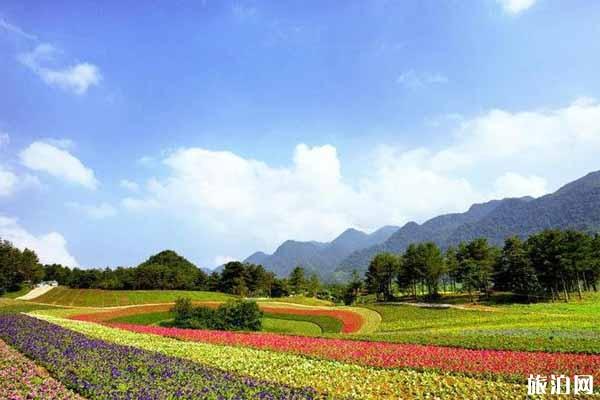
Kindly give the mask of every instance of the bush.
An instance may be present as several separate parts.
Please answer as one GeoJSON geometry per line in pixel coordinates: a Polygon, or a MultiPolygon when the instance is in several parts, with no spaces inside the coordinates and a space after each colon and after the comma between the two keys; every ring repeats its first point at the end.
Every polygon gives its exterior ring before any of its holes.
{"type": "Polygon", "coordinates": [[[175,313],[175,318],[173,322],[170,326],[192,329],[238,330],[257,331],[262,328],[262,314],[256,302],[252,301],[236,300],[230,301],[220,306],[215,310],[205,307],[193,307],[189,299],[178,299],[175,305],[171,311],[175,313]]]}
{"type": "Polygon", "coordinates": [[[217,319],[222,323],[222,327],[216,329],[229,330],[244,330],[257,331],[261,329],[262,323],[261,319],[263,314],[255,301],[234,300],[224,304],[217,309],[217,319]]]}
{"type": "Polygon", "coordinates": [[[194,310],[190,298],[178,298],[175,303],[175,305],[172,310],[176,315],[176,319],[185,320],[191,318],[194,310]]]}

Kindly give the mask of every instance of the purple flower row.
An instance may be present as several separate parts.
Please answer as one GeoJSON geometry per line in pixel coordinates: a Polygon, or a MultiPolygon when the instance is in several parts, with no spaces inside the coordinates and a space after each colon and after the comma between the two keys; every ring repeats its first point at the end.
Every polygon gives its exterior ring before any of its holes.
{"type": "Polygon", "coordinates": [[[83,335],[55,325],[23,315],[0,315],[0,337],[17,349],[43,366],[68,387],[90,399],[194,399],[198,398],[221,399],[309,399],[315,398],[316,392],[310,388],[299,389],[240,376],[185,360],[131,347],[113,344],[100,340],[92,339],[83,335]]]}

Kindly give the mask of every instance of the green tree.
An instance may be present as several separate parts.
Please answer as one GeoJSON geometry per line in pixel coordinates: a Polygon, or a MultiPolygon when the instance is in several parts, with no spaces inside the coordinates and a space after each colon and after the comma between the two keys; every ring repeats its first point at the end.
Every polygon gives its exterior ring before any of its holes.
{"type": "Polygon", "coordinates": [[[305,271],[303,267],[297,266],[291,272],[288,280],[290,289],[292,293],[297,295],[300,294],[304,294],[306,290],[306,284],[305,271]]]}
{"type": "Polygon", "coordinates": [[[537,294],[541,289],[536,273],[527,255],[527,251],[524,244],[519,237],[514,236],[506,239],[505,243],[498,261],[494,278],[494,288],[501,290],[508,290],[520,295],[526,296],[529,302],[532,295],[537,294]]]}
{"type": "Polygon", "coordinates": [[[321,283],[318,277],[314,272],[310,277],[306,285],[309,295],[313,297],[317,297],[317,294],[321,286],[321,283]]]}
{"type": "Polygon", "coordinates": [[[470,300],[474,301],[473,291],[482,291],[487,294],[492,282],[494,271],[494,267],[498,254],[498,250],[488,244],[487,239],[479,238],[467,243],[460,243],[457,253],[458,266],[455,273],[458,280],[469,294],[470,300]]]}
{"type": "Polygon", "coordinates": [[[360,277],[360,276],[355,269],[352,273],[350,280],[344,289],[343,300],[346,305],[352,305],[356,300],[360,294],[364,286],[363,280],[360,277]]]}
{"type": "Polygon", "coordinates": [[[432,242],[419,244],[419,250],[422,260],[422,265],[421,269],[424,277],[426,287],[430,296],[439,296],[439,283],[442,276],[446,271],[446,266],[442,252],[436,244],[432,242]]]}
{"type": "Polygon", "coordinates": [[[552,299],[559,299],[561,290],[564,293],[565,301],[569,301],[567,281],[568,279],[567,272],[564,268],[565,264],[562,259],[563,243],[564,233],[559,230],[545,230],[528,238],[526,244],[529,258],[536,272],[539,281],[544,288],[551,293],[552,299]]]}
{"type": "Polygon", "coordinates": [[[366,284],[368,292],[376,294],[378,298],[388,301],[392,298],[392,284],[394,279],[400,268],[400,258],[394,254],[388,253],[380,253],[373,258],[366,273],[366,284]]]}
{"type": "Polygon", "coordinates": [[[246,283],[247,279],[248,279],[246,275],[247,271],[243,263],[236,261],[232,261],[225,264],[220,276],[219,290],[226,293],[232,293],[240,294],[240,292],[247,292],[248,289],[246,283]]]}

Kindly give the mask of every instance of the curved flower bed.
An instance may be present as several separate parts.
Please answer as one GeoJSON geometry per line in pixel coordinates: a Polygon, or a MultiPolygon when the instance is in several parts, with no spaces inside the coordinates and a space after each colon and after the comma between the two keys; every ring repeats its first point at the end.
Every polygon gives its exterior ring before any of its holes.
{"type": "Polygon", "coordinates": [[[115,323],[110,325],[128,331],[172,337],[180,339],[225,345],[242,346],[286,352],[377,367],[404,367],[422,369],[433,369],[446,371],[484,375],[497,374],[521,378],[530,374],[563,374],[571,376],[576,374],[595,375],[596,379],[600,378],[600,355],[484,350],[474,350],[437,346],[404,344],[295,336],[262,333],[258,334],[221,331],[195,330],[115,323]]]}
{"type": "Polygon", "coordinates": [[[4,399],[19,400],[24,399],[82,399],[81,397],[64,387],[61,383],[50,377],[46,371],[36,365],[21,354],[9,347],[4,341],[0,340],[0,398],[4,399]]]}
{"type": "Polygon", "coordinates": [[[341,321],[343,325],[342,329],[342,333],[354,333],[359,331],[364,322],[362,315],[348,310],[322,309],[300,308],[288,307],[260,306],[261,310],[271,313],[278,314],[312,315],[327,316],[335,318],[341,321]]]}
{"type": "Polygon", "coordinates": [[[435,372],[419,372],[412,370],[382,369],[322,359],[315,359],[288,353],[259,350],[246,347],[228,346],[180,340],[155,335],[135,333],[97,324],[47,316],[36,312],[35,316],[89,336],[119,344],[154,351],[240,374],[296,387],[309,386],[334,397],[361,399],[400,399],[421,398],[454,399],[509,399],[524,398],[527,390],[524,379],[521,385],[478,379],[435,372]]]}
{"type": "MultiPolygon", "coordinates": [[[[342,333],[355,333],[359,331],[364,323],[364,317],[358,313],[349,310],[339,309],[341,310],[320,308],[306,308],[282,306],[259,305],[262,311],[275,314],[313,315],[318,316],[327,316],[338,319],[342,322],[342,333]]],[[[130,307],[99,312],[74,315],[69,319],[92,322],[103,322],[120,317],[144,313],[167,311],[173,306],[169,304],[163,304],[161,305],[154,305],[134,307],[130,307]]],[[[209,307],[216,307],[221,303],[215,302],[194,303],[194,304],[209,307]]]]}
{"type": "Polygon", "coordinates": [[[102,340],[92,339],[81,334],[38,319],[23,315],[0,316],[0,337],[26,355],[35,360],[52,372],[59,380],[83,395],[92,399],[123,398],[148,399],[200,398],[229,399],[313,399],[317,393],[311,388],[296,389],[283,385],[236,375],[189,361],[150,351],[106,342],[102,340]]]}

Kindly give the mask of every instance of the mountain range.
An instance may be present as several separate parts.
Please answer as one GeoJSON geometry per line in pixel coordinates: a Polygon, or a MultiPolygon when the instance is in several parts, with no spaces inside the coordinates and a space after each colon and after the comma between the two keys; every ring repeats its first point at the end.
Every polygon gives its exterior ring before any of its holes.
{"type": "Polygon", "coordinates": [[[286,277],[297,266],[302,266],[310,273],[316,273],[323,279],[328,279],[335,268],[342,260],[355,251],[370,247],[384,242],[400,228],[396,226],[385,226],[370,234],[351,228],[346,230],[331,242],[301,241],[287,240],[278,247],[274,253],[270,255],[263,252],[256,252],[243,261],[263,265],[266,269],[274,272],[277,276],[286,277]]]}
{"type": "Polygon", "coordinates": [[[244,261],[261,264],[281,277],[288,275],[295,266],[299,265],[327,280],[346,280],[353,270],[365,272],[370,261],[376,254],[386,251],[400,254],[412,243],[431,241],[444,249],[475,238],[486,237],[492,244],[501,245],[505,238],[515,235],[525,238],[532,234],[548,228],[573,229],[591,232],[600,231],[600,170],[587,175],[562,187],[555,192],[538,198],[527,197],[493,200],[485,203],[472,205],[466,212],[441,215],[420,224],[410,222],[401,227],[386,226],[370,234],[353,229],[348,229],[331,242],[304,242],[288,240],[278,247],[272,255],[259,252],[253,254],[244,261]]]}

